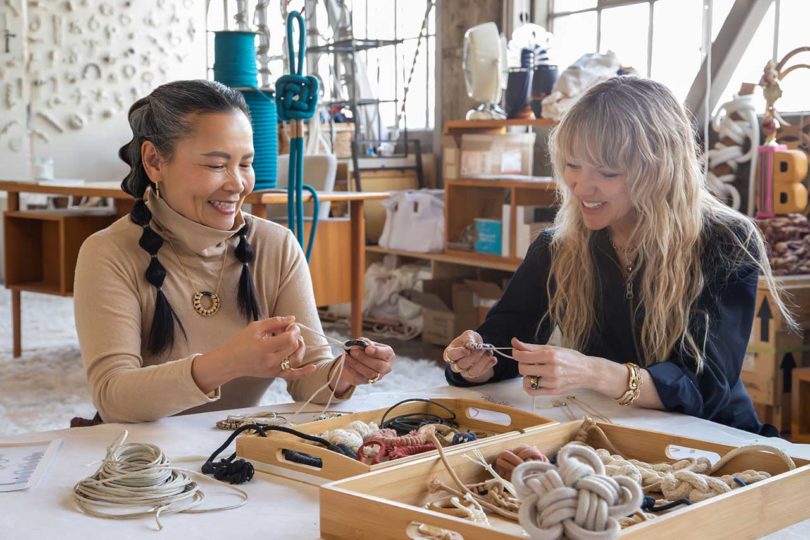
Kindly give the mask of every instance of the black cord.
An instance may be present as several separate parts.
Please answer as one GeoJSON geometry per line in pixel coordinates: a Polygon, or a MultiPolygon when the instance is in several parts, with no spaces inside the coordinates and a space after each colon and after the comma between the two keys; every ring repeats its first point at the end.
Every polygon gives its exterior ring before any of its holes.
{"type": "Polygon", "coordinates": [[[655,506],[656,501],[654,497],[648,496],[644,496],[642,505],[641,506],[641,510],[649,512],[659,512],[666,511],[681,505],[691,505],[692,503],[690,499],[686,498],[682,498],[660,506],[655,506]]]}
{"type": "Polygon", "coordinates": [[[422,426],[428,424],[440,424],[452,427],[458,427],[456,420],[456,413],[446,406],[438,402],[429,399],[419,398],[411,398],[399,402],[390,407],[383,415],[380,424],[380,428],[387,428],[394,429],[398,435],[404,435],[418,429],[422,426]],[[396,408],[404,404],[412,402],[422,402],[434,405],[443,409],[451,415],[450,418],[443,418],[437,415],[429,413],[410,413],[397,416],[389,420],[385,420],[391,412],[396,408]]]}
{"type": "Polygon", "coordinates": [[[322,438],[304,433],[294,429],[282,426],[271,426],[255,424],[246,424],[236,429],[219,448],[215,450],[203,465],[201,470],[205,474],[213,475],[217,480],[224,481],[234,484],[240,484],[248,481],[253,477],[255,470],[251,463],[242,459],[235,460],[236,456],[235,451],[230,457],[214,462],[217,456],[227,448],[239,434],[247,430],[256,431],[260,436],[266,437],[266,431],[279,431],[291,434],[306,440],[320,444],[330,450],[356,459],[354,453],[346,447],[341,445],[335,445],[322,438]]]}

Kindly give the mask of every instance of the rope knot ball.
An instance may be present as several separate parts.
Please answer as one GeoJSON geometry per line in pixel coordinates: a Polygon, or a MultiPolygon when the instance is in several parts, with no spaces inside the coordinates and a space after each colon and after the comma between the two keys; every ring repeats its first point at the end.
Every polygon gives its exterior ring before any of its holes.
{"type": "Polygon", "coordinates": [[[619,476],[612,478],[606,475],[604,465],[592,449],[581,445],[569,444],[561,449],[557,457],[557,466],[547,463],[535,461],[524,462],[514,469],[512,480],[518,496],[522,501],[518,515],[519,522],[533,540],[560,538],[564,535],[572,539],[605,539],[617,537],[620,531],[619,519],[631,514],[639,509],[643,496],[640,486],[630,478],[619,476]]]}
{"type": "Polygon", "coordinates": [[[288,74],[279,78],[276,83],[276,93],[275,97],[279,118],[284,121],[299,120],[309,120],[314,115],[317,106],[318,88],[318,80],[312,76],[305,76],[294,74],[288,74]]]}

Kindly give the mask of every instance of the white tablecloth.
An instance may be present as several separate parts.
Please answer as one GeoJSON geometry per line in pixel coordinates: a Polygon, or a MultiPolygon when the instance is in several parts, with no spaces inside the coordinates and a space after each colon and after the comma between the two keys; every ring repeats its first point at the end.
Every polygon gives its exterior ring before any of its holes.
{"type": "MultiPolygon", "coordinates": [[[[250,498],[246,505],[236,510],[199,514],[176,514],[163,517],[164,531],[155,533],[155,521],[150,518],[124,521],[93,518],[78,512],[72,500],[72,488],[76,482],[92,474],[109,446],[125,428],[129,431],[128,442],[148,442],[158,445],[176,465],[198,470],[206,457],[226,439],[228,433],[215,429],[214,424],[233,411],[218,412],[169,418],[153,423],[129,425],[111,424],[13,437],[0,442],[62,439],[62,445],[46,474],[36,487],[25,491],[0,493],[0,540],[57,538],[61,540],[78,539],[140,539],[146,537],[189,540],[198,538],[215,539],[247,538],[274,539],[314,539],[319,537],[318,487],[261,473],[243,486],[250,498]],[[190,456],[189,462],[179,460],[190,456]]],[[[588,392],[577,392],[578,396],[618,423],[732,445],[740,445],[761,442],[778,446],[792,456],[810,459],[810,445],[794,445],[785,441],[760,438],[745,432],[696,418],[655,411],[624,408],[605,398],[588,392]]],[[[446,387],[405,394],[381,394],[336,405],[329,410],[359,411],[387,406],[407,397],[482,397],[525,409],[531,409],[531,400],[522,392],[519,380],[477,387],[473,390],[446,387]]],[[[202,486],[206,494],[205,504],[224,504],[236,500],[228,489],[205,481],[202,486]]],[[[560,421],[569,421],[563,408],[551,406],[553,398],[538,398],[536,413],[560,421]]],[[[788,539],[810,538],[810,520],[773,534],[771,538],[788,539]]],[[[290,404],[244,410],[272,410],[288,413],[298,407],[290,404]]],[[[583,412],[574,405],[573,410],[579,416],[583,412]]]]}

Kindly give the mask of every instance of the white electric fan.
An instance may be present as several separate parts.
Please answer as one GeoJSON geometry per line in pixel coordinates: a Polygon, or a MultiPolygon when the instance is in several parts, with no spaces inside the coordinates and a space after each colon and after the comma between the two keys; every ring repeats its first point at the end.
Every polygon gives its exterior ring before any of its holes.
{"type": "Polygon", "coordinates": [[[469,120],[506,119],[506,114],[499,105],[501,94],[506,78],[506,69],[505,46],[495,23],[489,22],[472,27],[465,33],[463,51],[463,66],[467,91],[469,97],[481,103],[478,107],[469,111],[465,117],[469,120]]]}

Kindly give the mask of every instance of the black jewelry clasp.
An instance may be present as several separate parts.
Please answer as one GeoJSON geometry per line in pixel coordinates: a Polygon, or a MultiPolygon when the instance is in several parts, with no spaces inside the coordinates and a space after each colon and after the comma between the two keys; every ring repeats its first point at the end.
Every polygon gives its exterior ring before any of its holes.
{"type": "Polygon", "coordinates": [[[366,342],[360,339],[350,339],[344,342],[344,347],[348,352],[353,346],[360,347],[364,349],[369,346],[366,342]]]}

